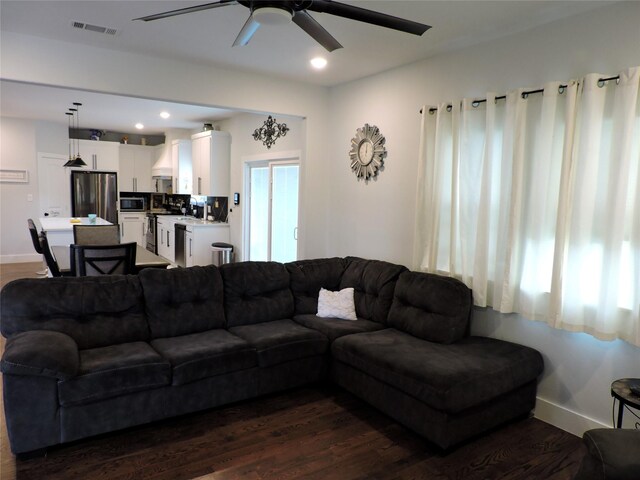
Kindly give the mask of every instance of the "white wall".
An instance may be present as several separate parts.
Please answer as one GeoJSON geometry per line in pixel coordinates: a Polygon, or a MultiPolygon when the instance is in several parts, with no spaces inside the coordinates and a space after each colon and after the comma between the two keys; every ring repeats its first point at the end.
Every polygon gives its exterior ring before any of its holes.
{"type": "MultiPolygon", "coordinates": [[[[330,95],[331,145],[326,167],[333,175],[328,198],[330,211],[335,213],[328,225],[328,250],[335,255],[356,255],[387,260],[412,266],[416,182],[420,119],[418,112],[422,105],[469,97],[483,98],[487,91],[502,93],[511,88],[539,86],[546,81],[576,78],[591,72],[614,74],[627,67],[640,65],[640,2],[616,4],[506,38],[420,62],[334,88],[330,95]],[[388,154],[384,170],[376,181],[365,184],[351,173],[347,155],[350,139],[364,123],[376,124],[386,137],[388,154]]],[[[639,375],[640,369],[640,350],[623,342],[602,342],[585,335],[551,329],[546,324],[529,321],[516,316],[501,316],[492,311],[477,310],[472,331],[532,346],[545,356],[546,368],[539,390],[537,416],[578,434],[595,423],[610,424],[611,412],[610,384],[616,378],[639,375]]]]}
{"type": "MultiPolygon", "coordinates": [[[[67,126],[63,124],[25,120],[6,117],[0,117],[0,169],[27,169],[29,174],[29,183],[0,183],[0,263],[38,261],[42,258],[35,251],[27,229],[27,219],[31,218],[36,221],[42,214],[39,206],[37,156],[37,152],[55,153],[64,155],[68,153],[67,140],[67,126]]],[[[67,184],[59,188],[70,188],[67,184]]]]}
{"type": "MultiPolygon", "coordinates": [[[[229,209],[233,210],[229,213],[230,233],[230,243],[234,245],[237,261],[244,260],[243,241],[243,217],[248,201],[244,187],[244,171],[246,158],[268,154],[276,155],[280,152],[301,151],[301,176],[304,176],[306,167],[305,158],[306,123],[304,119],[298,117],[279,115],[274,116],[278,123],[286,123],[290,130],[268,150],[261,142],[254,140],[252,136],[255,129],[261,127],[268,116],[261,114],[242,113],[217,124],[222,130],[230,133],[232,140],[231,146],[230,199],[229,209]],[[233,207],[232,202],[233,192],[239,192],[241,196],[241,202],[239,207],[233,207]]],[[[299,254],[301,258],[306,257],[305,244],[299,246],[299,254]]]]}

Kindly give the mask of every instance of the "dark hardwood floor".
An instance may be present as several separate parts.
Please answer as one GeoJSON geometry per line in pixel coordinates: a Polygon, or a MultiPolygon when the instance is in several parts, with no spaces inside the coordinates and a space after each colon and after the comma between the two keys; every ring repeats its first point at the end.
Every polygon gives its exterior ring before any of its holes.
{"type": "MultiPolygon", "coordinates": [[[[445,455],[423,439],[343,390],[329,385],[317,385],[247,401],[241,403],[108,434],[50,449],[46,457],[18,461],[10,452],[3,412],[0,436],[0,476],[1,480],[62,479],[120,480],[131,479],[178,480],[191,479],[224,480],[293,480],[405,479],[472,480],[519,479],[570,480],[576,472],[584,452],[581,439],[534,418],[516,421],[466,444],[445,455]]],[[[11,277],[34,276],[39,264],[30,269],[21,264],[21,274],[6,266],[0,266],[1,286],[11,277]]]]}

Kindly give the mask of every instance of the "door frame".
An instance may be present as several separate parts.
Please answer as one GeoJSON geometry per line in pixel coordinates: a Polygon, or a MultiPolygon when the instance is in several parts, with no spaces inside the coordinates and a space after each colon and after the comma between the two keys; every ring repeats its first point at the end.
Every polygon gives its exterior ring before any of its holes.
{"type": "Polygon", "coordinates": [[[67,193],[67,202],[65,206],[67,209],[68,216],[71,216],[71,197],[70,174],[70,169],[65,167],[64,164],[68,161],[69,157],[66,155],[44,152],[37,152],[38,185],[38,207],[39,213],[38,218],[44,216],[44,208],[42,194],[42,185],[47,182],[50,182],[51,179],[45,179],[42,173],[41,165],[46,159],[54,160],[61,163],[60,167],[63,168],[65,176],[65,189],[67,193]]]}
{"type": "MultiPolygon", "coordinates": [[[[270,152],[261,154],[251,155],[241,157],[243,168],[243,176],[242,183],[243,187],[242,196],[245,200],[241,202],[242,212],[242,256],[245,261],[249,255],[249,242],[250,220],[249,215],[250,211],[249,206],[250,206],[248,194],[250,190],[250,177],[249,173],[252,166],[268,165],[270,163],[281,163],[298,164],[299,168],[298,195],[298,216],[297,220],[298,228],[298,233],[297,237],[298,245],[296,259],[300,259],[300,228],[302,189],[303,167],[301,150],[289,150],[291,151],[270,152]]],[[[271,222],[269,222],[269,237],[271,234],[271,222]]]]}

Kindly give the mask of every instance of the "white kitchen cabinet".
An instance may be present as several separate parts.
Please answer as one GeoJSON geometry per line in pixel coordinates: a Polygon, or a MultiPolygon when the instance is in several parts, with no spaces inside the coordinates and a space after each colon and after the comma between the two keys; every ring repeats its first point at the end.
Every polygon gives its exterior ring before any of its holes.
{"type": "Polygon", "coordinates": [[[229,224],[187,225],[186,224],[185,247],[185,262],[187,267],[198,265],[208,265],[212,264],[212,256],[211,245],[215,242],[220,242],[229,243],[229,224]]]}
{"type": "Polygon", "coordinates": [[[120,144],[115,142],[84,140],[79,140],[79,151],[83,160],[91,170],[108,171],[119,172],[119,150],[120,144]]]}
{"type": "Polygon", "coordinates": [[[157,222],[157,228],[156,232],[157,238],[157,248],[158,254],[172,263],[175,263],[175,221],[171,219],[159,216],[157,222]]]}
{"type": "Polygon", "coordinates": [[[152,167],[154,163],[155,150],[151,147],[138,145],[119,145],[119,191],[132,192],[151,192],[155,191],[152,181],[152,167]]]}
{"type": "Polygon", "coordinates": [[[229,197],[230,170],[230,150],[231,138],[229,133],[217,131],[205,131],[192,136],[192,160],[193,180],[192,195],[220,196],[229,197]]]}
{"type": "Polygon", "coordinates": [[[191,140],[185,139],[173,140],[171,153],[173,177],[172,182],[173,188],[173,192],[179,194],[192,194],[192,188],[193,173],[192,166],[192,144],[191,140]]]}
{"type": "Polygon", "coordinates": [[[120,212],[119,217],[121,243],[125,243],[134,242],[143,247],[146,245],[146,213],[126,213],[120,212]]]}

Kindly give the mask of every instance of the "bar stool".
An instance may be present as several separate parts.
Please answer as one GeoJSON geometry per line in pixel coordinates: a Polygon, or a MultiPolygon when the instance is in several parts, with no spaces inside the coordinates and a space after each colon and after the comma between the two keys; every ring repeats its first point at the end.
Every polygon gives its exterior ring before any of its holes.
{"type": "MultiPolygon", "coordinates": [[[[29,218],[28,221],[28,227],[33,244],[34,248],[39,255],[44,255],[43,250],[41,246],[39,236],[36,225],[33,220],[29,218]]],[[[40,271],[36,272],[37,275],[48,275],[48,269],[46,268],[40,271]]],[[[43,266],[46,265],[44,257],[43,258],[43,266]]]]}

